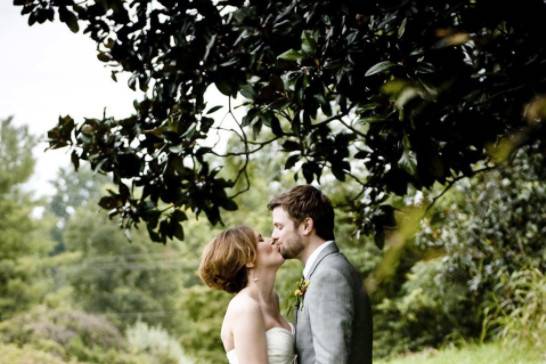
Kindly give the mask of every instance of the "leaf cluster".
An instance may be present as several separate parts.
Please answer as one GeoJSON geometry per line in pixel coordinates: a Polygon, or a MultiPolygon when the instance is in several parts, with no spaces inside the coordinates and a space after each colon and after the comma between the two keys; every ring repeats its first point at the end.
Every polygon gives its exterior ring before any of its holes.
{"type": "MultiPolygon", "coordinates": [[[[388,195],[404,195],[410,185],[420,189],[473,174],[475,162],[499,163],[514,149],[530,140],[544,140],[546,50],[544,43],[546,5],[540,0],[527,1],[524,5],[486,1],[319,1],[301,0],[268,2],[232,0],[213,1],[135,0],[13,0],[32,25],[57,18],[75,32],[81,27],[96,42],[98,59],[111,67],[114,80],[118,72],[130,72],[128,87],[141,90],[146,97],[135,103],[135,114],[125,119],[86,119],[78,124],[68,116],[59,118],[59,124],[48,133],[51,148],[70,146],[74,165],[87,160],[95,170],[110,174],[118,188],[100,202],[102,207],[122,216],[126,227],[144,221],[153,240],[164,242],[171,237],[183,238],[181,213],[164,214],[166,207],[204,213],[212,223],[221,222],[220,209],[232,210],[237,207],[227,192],[243,177],[251,155],[268,143],[278,142],[286,159],[285,168],[295,170],[308,182],[320,180],[326,169],[342,182],[349,177],[359,182],[366,198],[356,200],[352,208],[362,212],[354,224],[363,232],[378,230],[393,217],[387,202],[388,195]],[[213,85],[230,99],[240,94],[246,98],[246,114],[232,131],[244,147],[239,156],[246,161],[233,179],[218,178],[218,167],[211,167],[210,158],[219,154],[212,148],[204,147],[202,141],[219,127],[211,115],[219,110],[217,106],[208,106],[203,94],[213,85]],[[262,139],[264,130],[274,135],[271,139],[262,139]]],[[[231,103],[226,112],[232,114],[231,103]]]]}

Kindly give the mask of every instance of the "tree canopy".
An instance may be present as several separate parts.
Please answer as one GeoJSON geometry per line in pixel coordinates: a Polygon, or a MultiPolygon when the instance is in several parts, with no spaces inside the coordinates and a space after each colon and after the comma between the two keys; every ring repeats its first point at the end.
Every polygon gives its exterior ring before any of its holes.
{"type": "Polygon", "coordinates": [[[387,200],[390,195],[405,195],[409,185],[421,190],[437,183],[446,184],[502,162],[515,148],[535,140],[543,141],[546,110],[546,48],[544,44],[546,5],[542,0],[530,0],[524,4],[486,0],[412,1],[341,1],[141,0],[13,0],[31,24],[59,20],[76,33],[81,27],[97,44],[98,59],[111,68],[114,80],[120,72],[129,72],[128,87],[142,90],[142,100],[136,101],[134,114],[126,118],[88,118],[76,123],[70,116],[60,117],[58,125],[48,133],[51,148],[72,147],[72,161],[77,169],[81,160],[89,162],[94,170],[110,174],[117,189],[101,199],[100,206],[123,218],[125,228],[144,220],[151,237],[157,241],[183,236],[181,222],[186,219],[185,210],[204,213],[213,224],[221,221],[220,209],[237,209],[232,197],[246,189],[240,187],[253,154],[270,143],[285,157],[285,169],[293,169],[308,182],[317,181],[330,173],[341,182],[355,181],[361,190],[349,198],[357,229],[367,232],[387,224],[392,210],[387,200]],[[208,104],[203,94],[213,85],[230,100],[225,112],[235,119],[236,127],[227,128],[213,118],[223,107],[208,104]],[[208,136],[221,130],[240,140],[237,147],[225,153],[202,143],[208,136]],[[221,159],[231,156],[241,158],[239,169],[232,177],[221,174],[221,159]],[[242,94],[246,113],[240,121],[233,116],[231,99],[242,94]]]}

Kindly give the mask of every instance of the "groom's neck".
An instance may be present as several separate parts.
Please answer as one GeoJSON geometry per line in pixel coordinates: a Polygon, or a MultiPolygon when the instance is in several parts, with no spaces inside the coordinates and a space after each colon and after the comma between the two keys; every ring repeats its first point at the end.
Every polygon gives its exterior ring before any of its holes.
{"type": "Polygon", "coordinates": [[[300,258],[300,260],[304,266],[307,262],[311,254],[320,246],[327,241],[317,236],[313,236],[315,237],[310,238],[308,243],[305,249],[304,249],[300,258]]]}

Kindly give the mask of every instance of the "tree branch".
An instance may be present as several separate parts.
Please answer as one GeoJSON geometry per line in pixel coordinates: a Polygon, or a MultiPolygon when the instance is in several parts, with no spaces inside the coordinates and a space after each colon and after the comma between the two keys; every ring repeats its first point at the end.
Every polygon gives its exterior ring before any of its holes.
{"type": "Polygon", "coordinates": [[[233,119],[240,129],[242,134],[245,152],[244,151],[245,160],[244,164],[239,170],[237,175],[234,181],[234,186],[238,182],[242,175],[244,176],[246,183],[246,187],[242,190],[236,193],[230,197],[231,199],[235,198],[241,194],[248,191],[250,188],[250,182],[249,177],[247,172],[247,168],[249,161],[249,156],[248,139],[244,130],[244,129],[233,113],[232,108],[231,101],[231,97],[228,97],[228,103],[229,113],[233,119]]]}
{"type": "MultiPolygon", "coordinates": [[[[436,196],[435,196],[431,202],[427,207],[423,215],[423,217],[424,217],[439,199],[445,195],[451,188],[457,182],[467,177],[469,177],[465,175],[462,175],[457,177],[450,181],[446,187],[436,196]]],[[[490,166],[486,167],[473,171],[472,176],[472,177],[480,173],[481,173],[495,169],[498,166],[494,165],[496,166],[490,166]]]]}

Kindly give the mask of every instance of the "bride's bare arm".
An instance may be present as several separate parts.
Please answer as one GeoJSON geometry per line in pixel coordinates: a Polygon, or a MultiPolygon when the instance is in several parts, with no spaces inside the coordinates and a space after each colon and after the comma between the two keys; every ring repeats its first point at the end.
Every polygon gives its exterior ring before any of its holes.
{"type": "Polygon", "coordinates": [[[265,326],[262,314],[259,306],[257,302],[250,298],[240,299],[233,309],[233,334],[236,356],[240,364],[268,364],[265,331],[265,326]]]}

